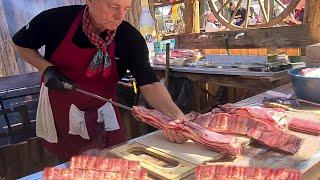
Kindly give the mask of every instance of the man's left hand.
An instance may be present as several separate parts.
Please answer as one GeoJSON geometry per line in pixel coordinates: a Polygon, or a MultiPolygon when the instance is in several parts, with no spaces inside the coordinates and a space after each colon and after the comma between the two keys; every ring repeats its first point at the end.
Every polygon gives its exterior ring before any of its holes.
{"type": "MultiPolygon", "coordinates": [[[[173,143],[177,143],[181,144],[187,141],[188,139],[182,134],[173,130],[163,130],[164,135],[168,141],[172,142],[173,143]]],[[[175,121],[177,123],[181,123],[181,121],[185,121],[188,120],[184,117],[186,116],[180,116],[182,117],[178,117],[175,121]]]]}
{"type": "Polygon", "coordinates": [[[173,143],[177,143],[181,144],[187,141],[188,140],[185,136],[180,133],[177,132],[173,130],[164,130],[163,132],[165,137],[166,137],[167,140],[173,143]]]}

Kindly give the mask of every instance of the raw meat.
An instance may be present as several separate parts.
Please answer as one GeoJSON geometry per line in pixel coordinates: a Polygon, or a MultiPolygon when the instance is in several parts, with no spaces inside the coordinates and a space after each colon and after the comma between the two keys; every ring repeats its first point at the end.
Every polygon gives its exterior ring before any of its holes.
{"type": "Polygon", "coordinates": [[[123,159],[110,159],[101,157],[89,156],[74,156],[71,158],[70,165],[70,169],[94,170],[99,171],[124,171],[133,170],[138,171],[136,170],[141,170],[141,167],[138,161],[131,161],[123,159]]]}
{"type": "Polygon", "coordinates": [[[294,118],[290,121],[289,125],[289,129],[295,131],[318,136],[320,135],[320,122],[315,122],[301,119],[297,118],[294,118]]]}
{"type": "Polygon", "coordinates": [[[302,69],[300,72],[301,75],[305,77],[309,77],[320,78],[320,68],[304,68],[306,69],[302,69]]]}
{"type": "Polygon", "coordinates": [[[210,112],[215,113],[221,113],[221,111],[226,113],[233,114],[243,115],[254,118],[256,119],[267,123],[278,128],[282,129],[285,127],[282,125],[278,125],[279,122],[286,117],[286,115],[285,111],[279,108],[274,108],[254,107],[237,107],[231,104],[224,104],[226,105],[219,106],[219,109],[215,108],[210,112]]]}
{"type": "Polygon", "coordinates": [[[296,153],[299,149],[302,143],[302,139],[295,136],[282,131],[278,129],[266,122],[255,118],[237,114],[218,113],[209,115],[208,114],[196,116],[198,117],[193,121],[206,129],[216,132],[230,134],[239,135],[243,135],[252,138],[256,140],[260,143],[268,147],[287,153],[292,154],[296,153]]]}
{"type": "Polygon", "coordinates": [[[257,167],[246,167],[236,166],[216,165],[199,165],[196,169],[195,175],[197,180],[253,180],[300,180],[301,178],[301,172],[298,171],[293,169],[288,169],[282,168],[276,169],[257,167]]]}
{"type": "Polygon", "coordinates": [[[240,154],[241,150],[241,145],[234,136],[227,135],[223,135],[206,129],[195,123],[190,121],[183,121],[179,123],[175,122],[171,118],[160,112],[155,110],[150,110],[143,107],[135,106],[132,113],[135,118],[139,119],[144,122],[159,129],[166,130],[174,130],[184,135],[188,138],[199,144],[206,146],[208,148],[218,152],[229,153],[227,154],[235,155],[240,154]]]}
{"type": "Polygon", "coordinates": [[[192,121],[198,117],[200,114],[201,116],[201,114],[197,112],[192,111],[187,114],[185,114],[186,119],[190,120],[191,121],[192,121]]]}
{"type": "Polygon", "coordinates": [[[77,169],[70,169],[50,168],[45,168],[44,171],[44,180],[108,180],[112,179],[123,180],[141,180],[146,179],[147,175],[146,171],[142,170],[134,171],[122,171],[118,172],[108,171],[83,170],[77,169]]]}

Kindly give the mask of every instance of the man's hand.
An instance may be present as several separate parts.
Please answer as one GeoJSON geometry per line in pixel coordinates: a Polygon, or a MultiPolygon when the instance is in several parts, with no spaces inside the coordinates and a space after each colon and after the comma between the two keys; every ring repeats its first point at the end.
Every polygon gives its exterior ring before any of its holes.
{"type": "MultiPolygon", "coordinates": [[[[163,130],[164,135],[168,141],[169,141],[173,143],[177,143],[181,144],[187,141],[188,139],[182,134],[173,130],[163,130]]],[[[178,117],[175,121],[175,123],[181,123],[182,121],[186,121],[187,119],[186,120],[185,116],[182,116],[178,117]]]]}
{"type": "Polygon", "coordinates": [[[187,141],[188,139],[183,135],[182,134],[172,130],[164,130],[163,133],[166,139],[171,142],[173,143],[177,143],[181,144],[187,141]]]}
{"type": "MultiPolygon", "coordinates": [[[[175,119],[176,123],[180,123],[178,122],[181,121],[187,120],[186,119],[183,113],[176,105],[172,100],[172,99],[169,93],[166,88],[163,84],[159,82],[154,83],[142,86],[140,86],[140,90],[143,96],[150,105],[155,109],[165,114],[173,119],[175,119]]],[[[165,136],[170,142],[183,143],[188,139],[183,135],[182,134],[172,130],[164,130],[163,132],[165,136]]]]}
{"type": "Polygon", "coordinates": [[[76,87],[72,82],[67,79],[59,72],[55,66],[50,66],[46,68],[43,74],[44,74],[44,82],[45,86],[46,86],[51,89],[60,90],[70,90],[76,88],[76,87]]]}

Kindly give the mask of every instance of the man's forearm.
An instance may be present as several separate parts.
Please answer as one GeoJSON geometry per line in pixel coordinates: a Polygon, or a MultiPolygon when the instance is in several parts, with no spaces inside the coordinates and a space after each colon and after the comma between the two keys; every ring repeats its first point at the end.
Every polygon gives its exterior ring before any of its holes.
{"type": "Polygon", "coordinates": [[[36,68],[40,71],[43,72],[48,66],[52,66],[52,64],[44,59],[40,54],[38,51],[32,49],[26,48],[21,47],[16,45],[12,43],[13,45],[14,50],[16,51],[21,58],[36,68]]]}
{"type": "Polygon", "coordinates": [[[157,110],[162,112],[171,117],[175,119],[180,117],[183,116],[183,112],[179,109],[173,101],[169,93],[165,87],[161,83],[157,82],[152,84],[151,84],[140,87],[140,90],[142,94],[146,100],[151,106],[157,110]]]}

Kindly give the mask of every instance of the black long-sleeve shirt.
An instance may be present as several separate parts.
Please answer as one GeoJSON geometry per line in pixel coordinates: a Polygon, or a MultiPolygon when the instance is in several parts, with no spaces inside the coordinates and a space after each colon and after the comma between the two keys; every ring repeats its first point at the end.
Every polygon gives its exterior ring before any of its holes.
{"type": "MultiPolygon", "coordinates": [[[[43,46],[45,46],[45,53],[44,58],[49,60],[55,50],[59,47],[80,10],[84,9],[84,6],[76,5],[68,6],[56,8],[44,11],[35,17],[25,26],[16,33],[12,38],[14,43],[19,46],[37,50],[43,46]]],[[[148,49],[145,41],[141,33],[127,22],[123,21],[117,30],[115,38],[116,48],[116,58],[118,56],[117,65],[119,77],[123,77],[128,68],[130,70],[136,80],[138,85],[141,86],[158,81],[155,74],[150,66],[148,49]]],[[[94,48],[94,45],[89,40],[82,30],[82,24],[80,24],[73,38],[73,43],[81,48],[94,48]]]]}

